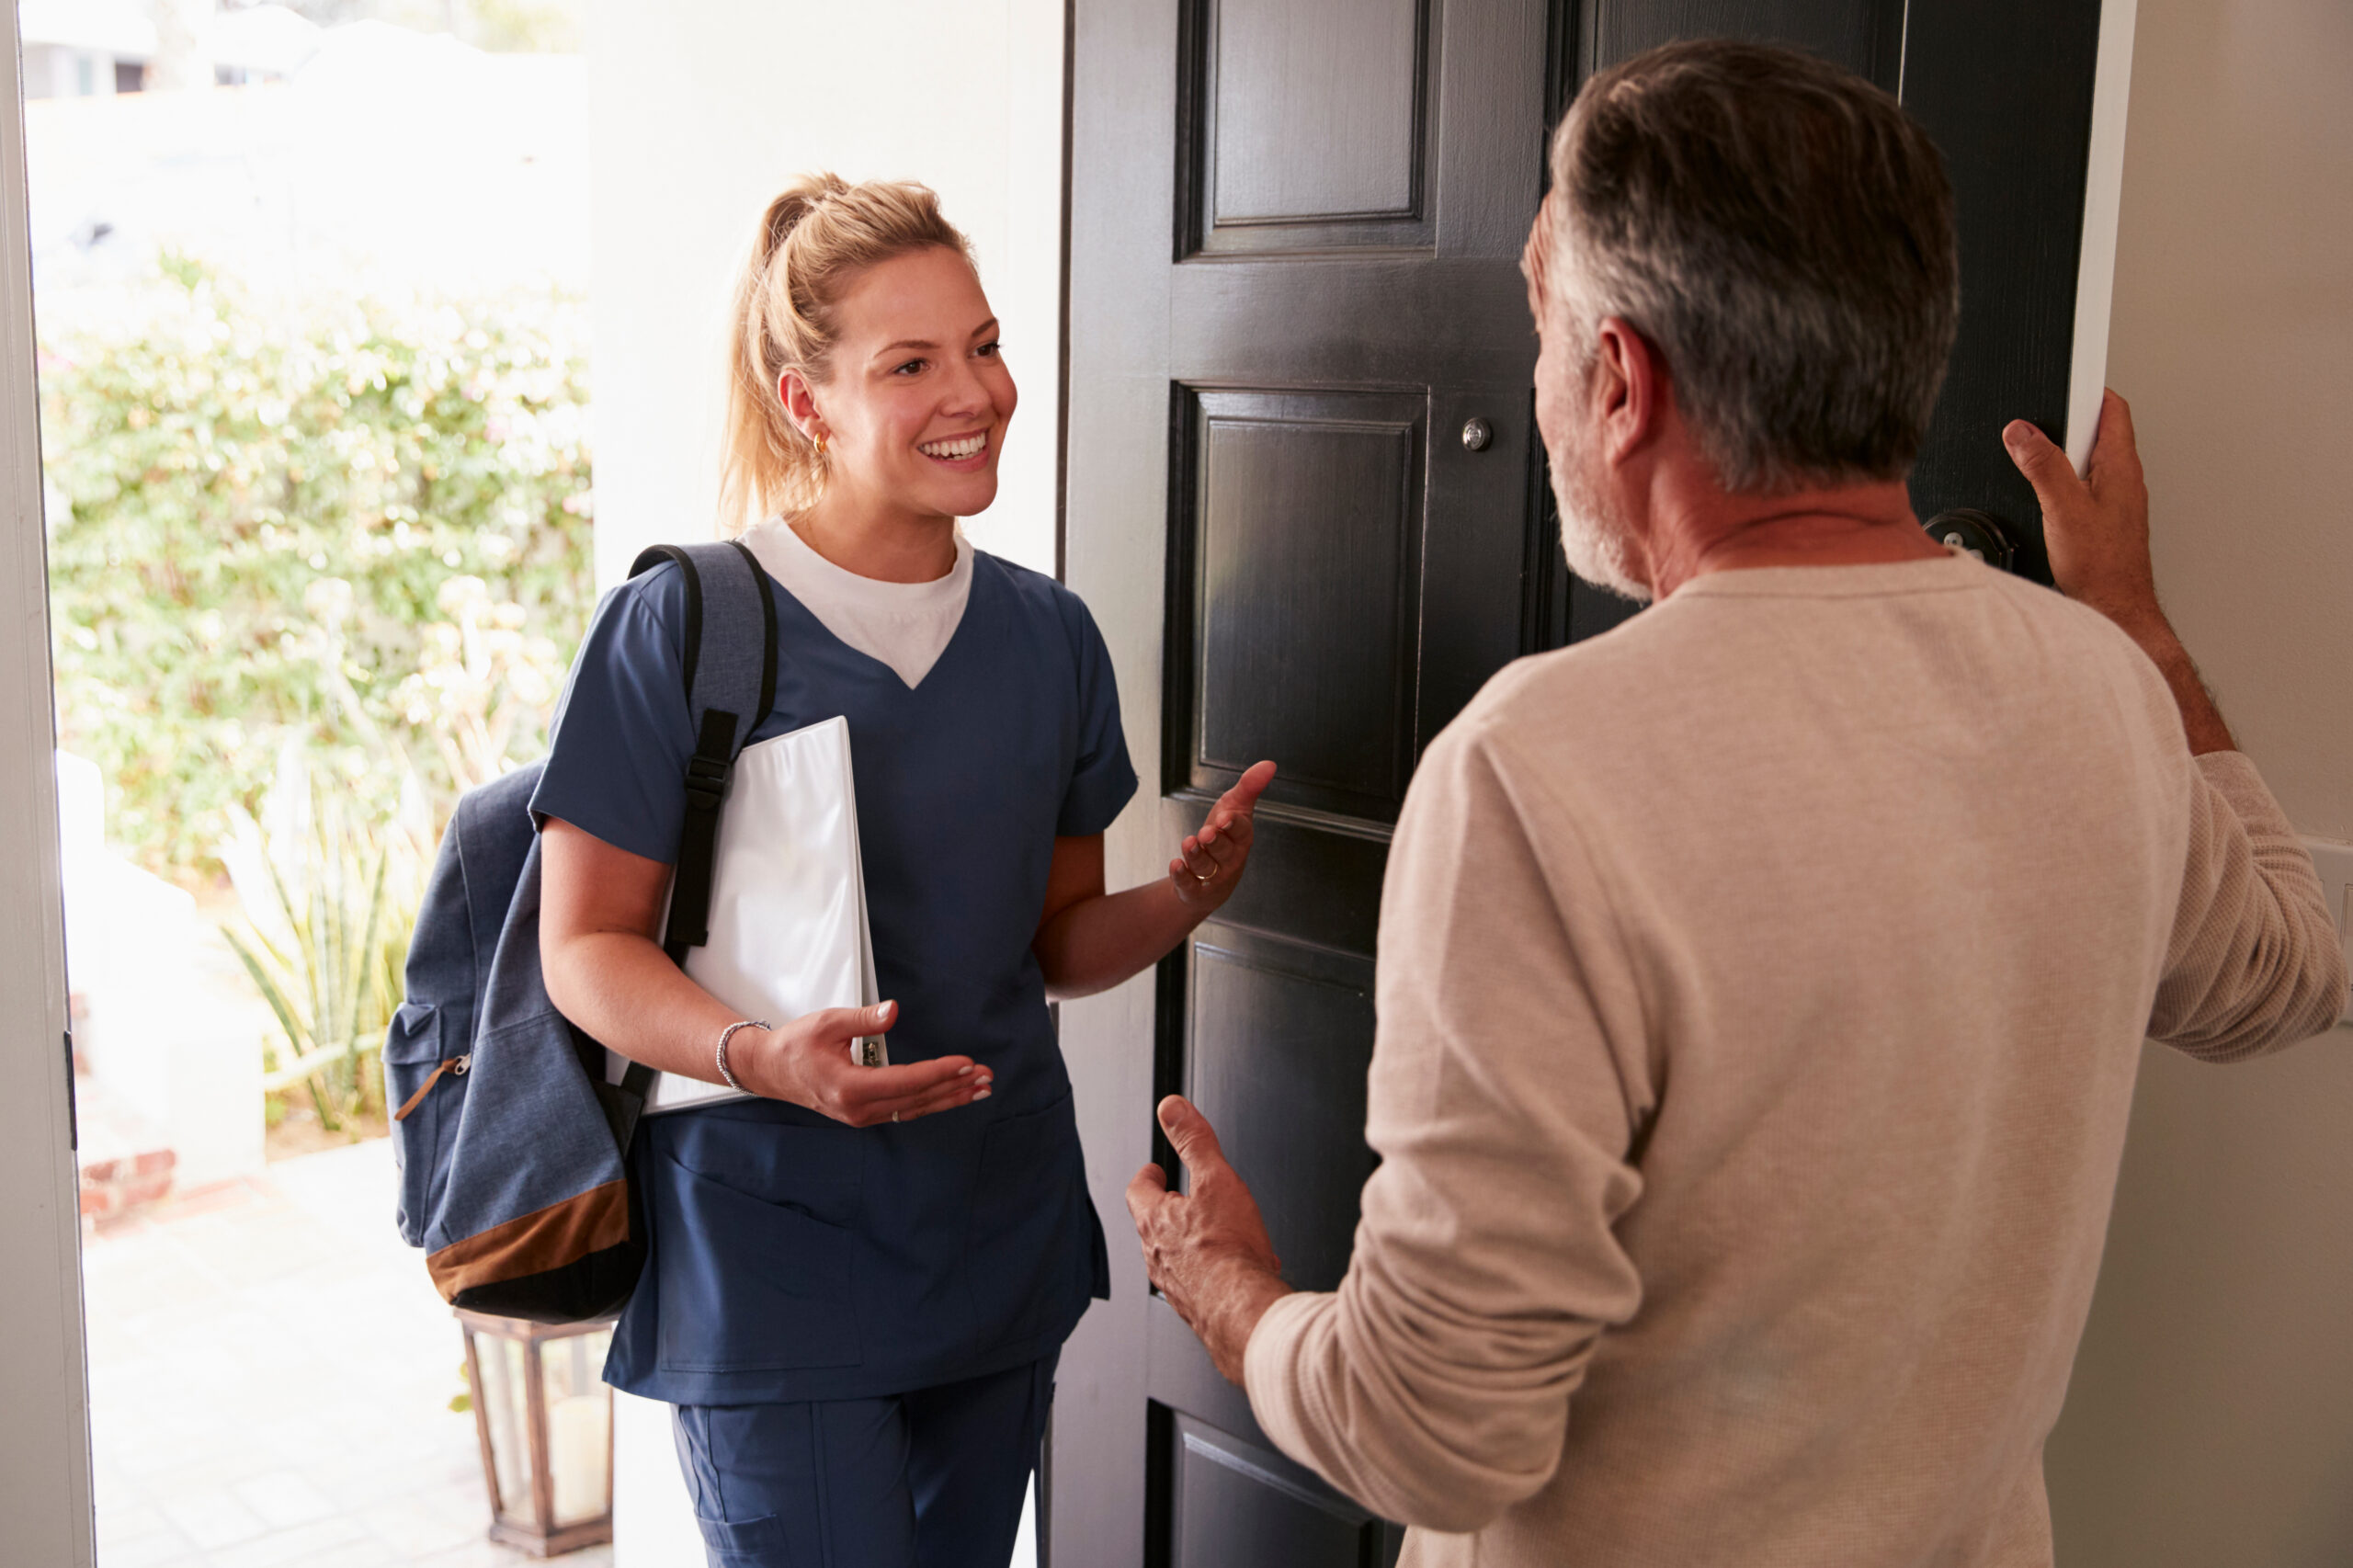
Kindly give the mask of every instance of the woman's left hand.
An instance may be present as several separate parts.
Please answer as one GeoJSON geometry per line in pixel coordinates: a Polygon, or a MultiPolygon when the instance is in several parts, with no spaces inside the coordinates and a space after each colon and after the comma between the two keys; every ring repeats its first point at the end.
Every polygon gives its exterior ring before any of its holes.
{"type": "Polygon", "coordinates": [[[1231,895],[1245,869],[1254,833],[1253,814],[1258,799],[1276,776],[1276,763],[1264,759],[1249,767],[1212,807],[1199,831],[1183,840],[1178,857],[1170,861],[1171,881],[1178,901],[1189,908],[1215,909],[1231,895]]]}

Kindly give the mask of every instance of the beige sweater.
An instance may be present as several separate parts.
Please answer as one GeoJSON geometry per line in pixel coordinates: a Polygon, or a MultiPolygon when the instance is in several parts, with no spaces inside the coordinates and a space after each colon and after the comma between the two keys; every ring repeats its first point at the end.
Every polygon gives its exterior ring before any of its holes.
{"type": "Polygon", "coordinates": [[[1963,1568],[2051,1561],[2040,1461],[2093,1291],[2143,1036],[2225,1062],[2325,1029],[2344,997],[2344,966],[2311,863],[2244,756],[2192,756],[2157,672],[2110,623],[2052,593],[1957,558],[1902,565],[1746,571],[1706,576],[1608,637],[1506,669],[1428,751],[1399,824],[1382,906],[1368,1138],[1383,1161],[1365,1189],[1353,1263],[1337,1293],[1289,1296],[1266,1314],[1246,1353],[1251,1403],[1276,1443],[1370,1507],[1412,1525],[1404,1563],[1580,1568],[1963,1568]]]}

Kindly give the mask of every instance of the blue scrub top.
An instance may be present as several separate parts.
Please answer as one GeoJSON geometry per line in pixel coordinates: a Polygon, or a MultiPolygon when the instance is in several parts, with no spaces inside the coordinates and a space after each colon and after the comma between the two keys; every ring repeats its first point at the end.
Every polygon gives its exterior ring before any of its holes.
{"type": "MultiPolygon", "coordinates": [[[[967,608],[949,644],[918,687],[836,638],[777,583],[779,655],[775,710],[754,742],[840,715],[848,724],[870,928],[881,995],[902,1004],[889,1043],[893,1062],[966,1053],[995,1071],[991,1099],[904,1124],[853,1129],[800,1107],[756,1098],[643,1120],[631,1158],[653,1242],[646,1270],[619,1325],[605,1375],[622,1390],[676,1403],[713,1404],[874,1397],[1002,1370],[1054,1350],[1109,1283],[1102,1231],[1086,1186],[1068,1082],[1030,945],[1041,914],[1055,836],[1101,834],[1135,791],[1108,651],[1083,602],[1052,579],[976,551],[967,608]]],[[[648,859],[674,861],[694,735],[681,686],[682,582],[666,564],[606,595],[573,668],[532,808],[648,859]]]]}

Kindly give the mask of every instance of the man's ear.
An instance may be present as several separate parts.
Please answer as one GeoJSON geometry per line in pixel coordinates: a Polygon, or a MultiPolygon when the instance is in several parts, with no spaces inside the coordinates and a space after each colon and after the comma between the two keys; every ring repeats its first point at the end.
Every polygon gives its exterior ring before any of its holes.
{"type": "Polygon", "coordinates": [[[1521,254],[1520,268],[1527,285],[1529,307],[1534,321],[1540,331],[1551,307],[1548,283],[1551,222],[1552,196],[1549,191],[1540,205],[1521,254]]]}
{"type": "Polygon", "coordinates": [[[1643,449],[1663,427],[1671,393],[1664,359],[1643,335],[1620,317],[1605,317],[1597,325],[1596,357],[1589,392],[1604,432],[1604,459],[1614,463],[1643,449]]]}

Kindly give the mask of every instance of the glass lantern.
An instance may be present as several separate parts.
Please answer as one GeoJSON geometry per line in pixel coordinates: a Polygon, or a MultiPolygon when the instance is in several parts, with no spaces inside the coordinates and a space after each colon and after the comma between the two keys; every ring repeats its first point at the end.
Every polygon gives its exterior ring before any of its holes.
{"type": "Polygon", "coordinates": [[[543,1559],[612,1540],[612,1405],[600,1373],[612,1334],[612,1320],[551,1325],[456,1309],[466,1342],[466,1366],[492,1510],[489,1539],[543,1559]]]}

